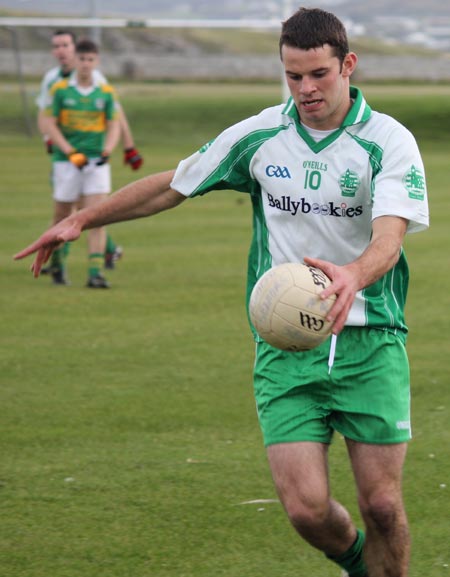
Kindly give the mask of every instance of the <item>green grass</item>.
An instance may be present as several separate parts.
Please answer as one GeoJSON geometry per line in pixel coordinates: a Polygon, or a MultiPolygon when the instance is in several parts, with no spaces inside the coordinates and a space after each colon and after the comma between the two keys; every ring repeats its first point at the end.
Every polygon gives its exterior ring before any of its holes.
{"type": "MultiPolygon", "coordinates": [[[[0,183],[0,260],[2,277],[0,347],[1,386],[0,465],[0,575],[7,577],[266,577],[331,576],[339,573],[296,537],[278,503],[241,505],[244,501],[275,498],[256,418],[251,387],[253,348],[244,310],[244,290],[251,215],[249,200],[242,194],[221,192],[183,204],[179,209],[145,220],[119,224],[109,228],[117,242],[125,246],[125,257],[110,276],[113,288],[105,293],[85,290],[85,238],[71,247],[70,266],[71,287],[52,287],[48,278],[33,279],[27,268],[31,261],[13,263],[11,256],[37,236],[50,222],[49,162],[38,137],[25,137],[16,87],[0,86],[2,177],[0,183]]],[[[448,261],[448,178],[450,103],[446,89],[427,88],[369,87],[366,92],[374,108],[393,113],[415,132],[423,149],[430,192],[432,227],[428,232],[408,237],[406,244],[412,275],[408,306],[409,340],[413,389],[414,434],[405,470],[405,496],[414,544],[410,577],[440,577],[448,574],[449,448],[448,336],[449,284],[448,261]]],[[[113,173],[116,188],[143,174],[172,167],[178,159],[199,147],[225,126],[280,100],[279,86],[189,85],[120,85],[121,96],[145,159],[145,169],[136,174],[122,166],[119,152],[114,156],[113,173]]],[[[330,452],[334,493],[357,518],[354,490],[342,440],[337,438],[330,452]]]]}

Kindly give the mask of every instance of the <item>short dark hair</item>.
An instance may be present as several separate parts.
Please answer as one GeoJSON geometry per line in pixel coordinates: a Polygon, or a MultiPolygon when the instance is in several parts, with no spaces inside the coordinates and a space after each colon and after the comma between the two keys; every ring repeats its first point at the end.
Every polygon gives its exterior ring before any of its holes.
{"type": "Polygon", "coordinates": [[[75,49],[76,53],[80,53],[84,54],[89,53],[93,53],[97,54],[99,53],[99,49],[97,44],[91,40],[86,38],[82,39],[80,39],[77,43],[75,49]]]}
{"type": "Polygon", "coordinates": [[[74,32],[70,30],[63,29],[59,29],[54,32],[52,36],[53,37],[59,36],[66,35],[70,36],[74,44],[76,43],[76,36],[74,32]]]}
{"type": "Polygon", "coordinates": [[[306,50],[322,47],[327,44],[334,48],[335,54],[342,63],[349,50],[348,40],[346,30],[342,22],[333,14],[323,10],[314,8],[301,8],[283,23],[279,43],[280,55],[283,45],[306,50]]]}

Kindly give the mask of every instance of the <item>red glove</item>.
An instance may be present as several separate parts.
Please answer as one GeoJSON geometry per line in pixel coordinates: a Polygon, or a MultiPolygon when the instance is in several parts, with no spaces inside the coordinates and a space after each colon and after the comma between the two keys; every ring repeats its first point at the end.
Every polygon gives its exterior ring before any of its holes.
{"type": "Polygon", "coordinates": [[[71,163],[74,164],[77,168],[81,169],[86,165],[89,163],[88,158],[82,153],[80,153],[75,151],[69,154],[68,153],[68,158],[71,163]]]}
{"type": "Polygon", "coordinates": [[[45,139],[44,137],[44,141],[46,148],[46,150],[48,154],[52,154],[53,152],[53,143],[51,139],[46,137],[45,139]]]}
{"type": "Polygon", "coordinates": [[[143,162],[143,158],[135,148],[129,148],[124,150],[124,164],[129,164],[133,170],[138,170],[141,166],[143,162]]]}

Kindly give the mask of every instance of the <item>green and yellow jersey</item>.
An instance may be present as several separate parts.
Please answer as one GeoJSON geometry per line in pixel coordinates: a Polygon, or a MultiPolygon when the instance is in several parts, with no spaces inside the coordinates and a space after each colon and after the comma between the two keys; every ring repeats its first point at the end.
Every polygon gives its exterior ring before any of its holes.
{"type": "MultiPolygon", "coordinates": [[[[118,105],[114,89],[107,83],[101,83],[94,80],[94,84],[86,89],[77,85],[76,76],[60,80],[54,83],[50,90],[50,101],[45,110],[47,114],[57,118],[59,128],[64,136],[77,151],[83,153],[89,158],[101,157],[108,121],[118,119],[118,105]]],[[[55,146],[53,161],[67,160],[67,156],[55,146]]]]}

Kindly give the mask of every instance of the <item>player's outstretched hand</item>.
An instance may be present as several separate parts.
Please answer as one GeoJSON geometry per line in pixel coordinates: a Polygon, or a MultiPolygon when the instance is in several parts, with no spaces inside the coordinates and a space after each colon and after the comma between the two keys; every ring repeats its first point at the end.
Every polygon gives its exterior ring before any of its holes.
{"type": "Polygon", "coordinates": [[[75,240],[81,235],[81,226],[74,221],[70,216],[47,230],[41,237],[14,256],[15,261],[21,259],[31,254],[36,253],[35,259],[31,267],[34,277],[38,277],[42,267],[49,259],[54,249],[58,247],[62,243],[75,240]]]}
{"type": "Polygon", "coordinates": [[[356,294],[359,289],[358,280],[349,267],[339,266],[324,260],[305,257],[304,260],[305,264],[319,268],[330,278],[332,282],[330,286],[321,293],[321,298],[325,299],[334,293],[337,298],[327,317],[327,321],[333,322],[332,334],[339,334],[343,329],[356,294]]]}
{"type": "Polygon", "coordinates": [[[138,170],[141,166],[143,162],[143,159],[137,149],[133,148],[129,148],[124,150],[124,164],[129,164],[133,170],[138,170]]]}

